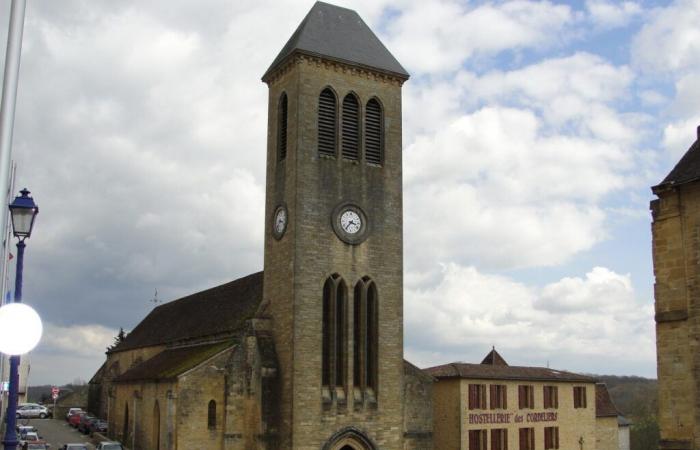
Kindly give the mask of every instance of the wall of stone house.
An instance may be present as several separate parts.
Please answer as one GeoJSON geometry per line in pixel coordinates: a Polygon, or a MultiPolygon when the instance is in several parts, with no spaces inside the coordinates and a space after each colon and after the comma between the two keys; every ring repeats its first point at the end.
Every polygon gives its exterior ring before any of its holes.
{"type": "Polygon", "coordinates": [[[619,450],[619,444],[618,423],[617,416],[611,417],[602,417],[596,418],[596,445],[595,450],[619,450]]]}
{"type": "Polygon", "coordinates": [[[137,383],[115,383],[111,402],[109,426],[109,436],[121,442],[132,450],[172,450],[176,448],[174,440],[171,436],[176,425],[173,415],[168,415],[168,408],[172,403],[172,397],[175,390],[176,384],[172,382],[141,382],[137,383]],[[125,434],[124,427],[127,407],[128,405],[128,423],[125,434]],[[158,406],[156,415],[156,401],[158,406]]]}
{"type": "Polygon", "coordinates": [[[275,350],[270,331],[271,320],[253,319],[248,324],[249,328],[240,345],[229,358],[226,388],[226,408],[224,440],[224,450],[271,450],[279,448],[279,418],[280,408],[278,368],[275,350]]]}
{"type": "Polygon", "coordinates": [[[630,426],[624,425],[626,426],[619,426],[618,430],[618,434],[619,450],[630,450],[631,446],[630,445],[630,426]]]}
{"type": "Polygon", "coordinates": [[[433,385],[434,379],[409,363],[405,363],[404,368],[404,450],[433,450],[433,385]]]}
{"type": "Polygon", "coordinates": [[[176,422],[176,449],[219,450],[223,448],[223,438],[225,431],[225,389],[227,372],[226,365],[232,351],[226,351],[204,362],[197,367],[183,374],[178,377],[176,392],[177,411],[176,422]],[[216,405],[216,422],[214,427],[208,427],[209,402],[213,400],[216,405]]]}
{"type": "Polygon", "coordinates": [[[458,450],[468,447],[463,447],[460,441],[461,435],[461,410],[462,406],[460,402],[462,397],[460,392],[461,386],[461,380],[457,379],[442,379],[434,383],[432,391],[433,393],[433,442],[435,450],[458,450]]]}
{"type": "Polygon", "coordinates": [[[700,339],[700,286],[698,278],[698,255],[700,251],[700,183],[694,182],[657,193],[658,199],[651,202],[653,255],[655,282],[655,309],[657,352],[657,368],[659,396],[658,416],[661,438],[660,449],[700,449],[700,436],[697,431],[700,419],[700,354],[698,350],[700,339]]]}

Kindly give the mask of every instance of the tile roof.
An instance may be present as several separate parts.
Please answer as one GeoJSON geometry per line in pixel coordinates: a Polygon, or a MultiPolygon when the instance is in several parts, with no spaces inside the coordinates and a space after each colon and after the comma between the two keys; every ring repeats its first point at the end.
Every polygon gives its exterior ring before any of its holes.
{"type": "Polygon", "coordinates": [[[324,58],[352,65],[364,67],[389,73],[403,79],[408,79],[409,75],[355,11],[318,1],[312,8],[262,77],[264,81],[293,54],[300,53],[324,58]]]}
{"type": "Polygon", "coordinates": [[[507,362],[501,356],[495,349],[495,347],[493,347],[492,351],[488,353],[484,359],[482,360],[481,364],[495,365],[504,366],[508,366],[507,362]]]}
{"type": "Polygon", "coordinates": [[[605,383],[597,383],[595,387],[596,403],[596,417],[614,417],[621,416],[610,396],[609,392],[605,383]]]}
{"type": "Polygon", "coordinates": [[[700,126],[698,126],[697,133],[698,138],[691,146],[677,164],[659,185],[652,187],[652,191],[656,193],[670,187],[687,183],[700,179],[700,126]]]}
{"type": "Polygon", "coordinates": [[[218,353],[234,346],[234,342],[229,341],[203,345],[167,349],[142,363],[131,368],[113,380],[116,382],[148,381],[164,381],[174,379],[181,374],[195,367],[218,353]]]}
{"type": "Polygon", "coordinates": [[[142,347],[165,344],[210,336],[231,334],[242,327],[246,320],[254,315],[262,298],[263,272],[258,272],[222,285],[199,292],[159,306],[152,310],[117,347],[109,352],[117,352],[142,347]]]}
{"type": "Polygon", "coordinates": [[[591,377],[570,372],[538,367],[506,366],[486,364],[474,364],[457,362],[424,369],[424,371],[438,379],[454,378],[475,379],[514,380],[545,381],[561,381],[592,383],[596,380],[591,377]]]}

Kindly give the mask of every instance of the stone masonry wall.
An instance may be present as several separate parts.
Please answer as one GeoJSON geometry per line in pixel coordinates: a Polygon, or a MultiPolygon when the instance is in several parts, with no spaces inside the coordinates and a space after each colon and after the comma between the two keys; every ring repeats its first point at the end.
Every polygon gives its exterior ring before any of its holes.
{"type": "Polygon", "coordinates": [[[604,417],[596,418],[596,445],[595,450],[619,450],[619,444],[618,421],[616,416],[612,417],[604,417]]]}
{"type": "Polygon", "coordinates": [[[659,384],[659,423],[661,434],[660,449],[700,449],[700,437],[694,442],[700,411],[698,393],[700,378],[700,352],[698,346],[700,339],[700,306],[697,281],[700,219],[700,184],[692,183],[658,193],[659,199],[652,202],[651,206],[653,219],[652,228],[654,266],[657,351],[657,368],[659,384]]]}
{"type": "Polygon", "coordinates": [[[404,377],[404,450],[433,450],[433,407],[432,403],[434,379],[423,372],[418,368],[406,362],[404,377]]]}
{"type": "MultiPolygon", "coordinates": [[[[269,301],[281,377],[281,449],[319,449],[331,436],[348,427],[355,427],[368,436],[379,448],[391,450],[403,448],[403,348],[402,277],[401,82],[361,70],[306,57],[298,56],[270,82],[268,149],[264,303],[269,301]],[[352,385],[352,368],[348,363],[347,402],[323,406],[321,395],[321,363],[322,291],[325,279],[334,273],[341,274],[348,287],[348,330],[352,330],[353,287],[362,276],[369,276],[376,282],[379,298],[379,359],[377,403],[370,405],[352,385]],[[384,111],[385,157],[381,167],[335,157],[320,157],[317,150],[318,99],[321,91],[329,86],[336,92],[339,105],[346,93],[353,92],[359,97],[362,121],[365,103],[372,97],[378,98],[384,111]],[[363,208],[369,219],[372,232],[364,243],[352,246],[339,240],[331,228],[331,213],[338,203],[351,200],[363,208]],[[288,142],[286,159],[281,163],[277,158],[277,107],[282,91],[288,95],[288,142]],[[284,237],[279,242],[272,237],[270,228],[271,218],[277,205],[285,202],[289,213],[289,224],[284,237]]],[[[353,361],[351,335],[347,350],[348,361],[353,361]]]]}

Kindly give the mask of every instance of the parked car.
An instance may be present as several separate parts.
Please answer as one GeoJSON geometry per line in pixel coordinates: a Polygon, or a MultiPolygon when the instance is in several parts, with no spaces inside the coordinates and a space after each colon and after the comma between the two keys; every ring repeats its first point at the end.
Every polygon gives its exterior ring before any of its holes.
{"type": "Polygon", "coordinates": [[[104,420],[100,419],[96,419],[98,420],[92,422],[90,425],[90,433],[93,433],[97,432],[102,433],[106,433],[108,430],[108,423],[104,420]]]}
{"type": "Polygon", "coordinates": [[[89,414],[85,414],[83,415],[82,415],[79,422],[77,426],[78,431],[83,432],[81,433],[88,434],[90,431],[90,427],[93,421],[97,421],[99,419],[89,414]]]}
{"type": "Polygon", "coordinates": [[[81,408],[70,408],[67,413],[66,416],[66,417],[67,422],[72,415],[84,412],[81,408]]]}
{"type": "Polygon", "coordinates": [[[18,438],[19,439],[21,439],[26,433],[31,432],[38,432],[38,431],[35,426],[27,425],[20,425],[16,427],[18,438]]]}
{"type": "Polygon", "coordinates": [[[70,443],[64,445],[59,448],[59,450],[88,450],[88,448],[85,444],[75,443],[70,443]]]}
{"type": "Polygon", "coordinates": [[[70,417],[68,421],[69,425],[75,428],[78,426],[82,417],[88,413],[82,412],[80,413],[74,414],[70,417]]]}
{"type": "Polygon", "coordinates": [[[26,447],[26,450],[49,450],[50,444],[43,442],[37,442],[35,443],[28,443],[26,447]]]}
{"type": "Polygon", "coordinates": [[[95,450],[124,450],[124,448],[121,443],[113,441],[102,441],[97,445],[95,450]]]}
{"type": "Polygon", "coordinates": [[[33,403],[26,403],[18,406],[16,412],[17,418],[30,418],[37,417],[42,419],[48,417],[49,413],[47,408],[41,405],[33,403]]]}

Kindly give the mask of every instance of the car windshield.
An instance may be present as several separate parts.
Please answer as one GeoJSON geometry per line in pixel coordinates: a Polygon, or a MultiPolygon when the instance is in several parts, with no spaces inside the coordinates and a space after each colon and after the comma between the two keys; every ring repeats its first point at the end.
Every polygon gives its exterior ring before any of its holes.
{"type": "Polygon", "coordinates": [[[79,444],[69,444],[71,445],[67,445],[66,448],[68,450],[87,450],[87,448],[85,445],[79,444]]]}
{"type": "Polygon", "coordinates": [[[102,447],[102,450],[123,450],[121,444],[107,444],[102,447]]]}

